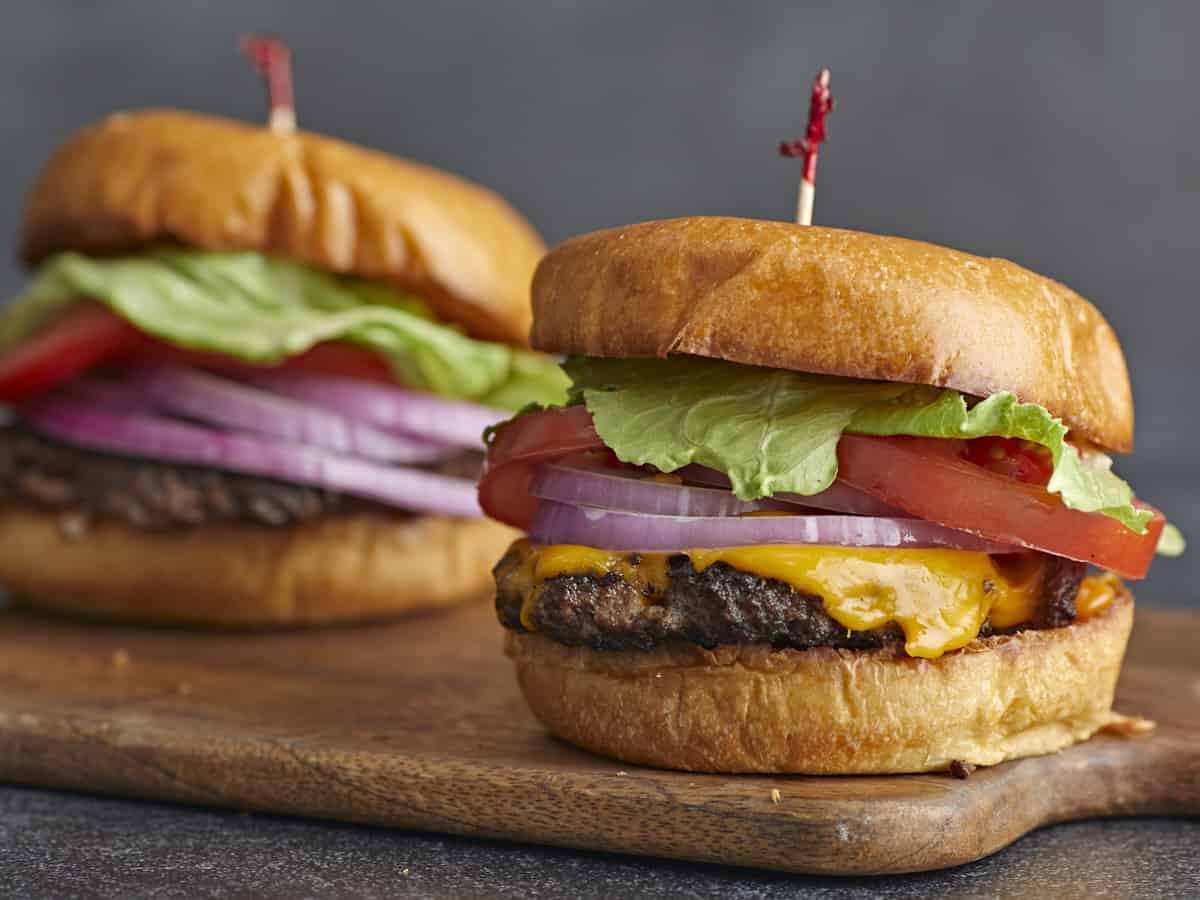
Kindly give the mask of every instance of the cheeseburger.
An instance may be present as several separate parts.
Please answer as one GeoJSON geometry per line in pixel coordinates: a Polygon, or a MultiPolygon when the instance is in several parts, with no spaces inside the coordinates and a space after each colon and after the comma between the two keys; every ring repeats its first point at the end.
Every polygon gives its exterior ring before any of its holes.
{"type": "Polygon", "coordinates": [[[529,224],[495,193],[442,171],[306,132],[266,128],[174,111],[118,113],[78,133],[53,155],[32,189],[25,212],[19,253],[33,269],[31,284],[0,314],[0,399],[16,412],[0,431],[0,584],[24,603],[98,617],[229,626],[345,621],[456,603],[487,591],[490,566],[515,534],[481,515],[475,493],[483,430],[531,401],[560,401],[566,381],[554,363],[525,349],[529,324],[528,285],[544,245],[529,224]]]}
{"type": "Polygon", "coordinates": [[[533,346],[562,355],[572,384],[568,405],[527,411],[492,431],[479,496],[488,514],[527,530],[495,567],[497,611],[525,698],[550,731],[574,744],[624,761],[692,771],[835,774],[916,772],[991,763],[1066,748],[1116,721],[1111,702],[1133,615],[1133,599],[1120,579],[1144,577],[1157,548],[1179,552],[1179,534],[1112,472],[1106,451],[1130,451],[1134,416],[1126,367],[1116,335],[1095,307],[1065,286],[1009,263],[908,240],[837,229],[727,218],[689,218],[611,229],[570,240],[542,260],[533,282],[533,346]]]}

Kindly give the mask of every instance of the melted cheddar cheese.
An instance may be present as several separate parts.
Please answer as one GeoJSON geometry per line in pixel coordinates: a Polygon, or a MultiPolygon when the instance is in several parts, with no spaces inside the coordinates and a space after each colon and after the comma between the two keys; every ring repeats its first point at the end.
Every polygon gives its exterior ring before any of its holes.
{"type": "Polygon", "coordinates": [[[1097,615],[1109,607],[1122,587],[1119,577],[1110,573],[1088,577],[1083,580],[1075,600],[1077,618],[1083,620],[1097,615]]]}
{"type": "MultiPolygon", "coordinates": [[[[906,652],[913,657],[936,658],[977,638],[985,619],[997,628],[1010,628],[1033,617],[1042,587],[1043,569],[1036,556],[1022,555],[1009,558],[968,551],[771,545],[684,551],[698,572],[720,562],[747,573],[783,582],[798,591],[821,597],[826,613],[849,630],[869,630],[895,622],[904,632],[906,652]]],[[[634,585],[649,604],[668,590],[667,553],[620,553],[573,545],[526,546],[519,561],[523,598],[520,621],[527,630],[537,630],[530,616],[541,584],[556,576],[585,574],[598,577],[615,572],[634,585]]],[[[1096,614],[1112,601],[1119,583],[1114,577],[1085,578],[1079,597],[1080,618],[1096,614]]]]}

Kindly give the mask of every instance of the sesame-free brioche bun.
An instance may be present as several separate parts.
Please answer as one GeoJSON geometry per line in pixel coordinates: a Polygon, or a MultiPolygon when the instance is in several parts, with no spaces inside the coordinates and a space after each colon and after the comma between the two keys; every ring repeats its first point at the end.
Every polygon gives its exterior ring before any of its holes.
{"type": "Polygon", "coordinates": [[[304,131],[282,132],[225,119],[169,110],[117,113],[77,133],[46,163],[28,199],[21,237],[21,256],[30,264],[67,249],[97,255],[127,252],[146,245],[172,243],[210,250],[255,250],[334,272],[382,281],[423,297],[441,319],[459,324],[472,336],[524,346],[530,322],[528,283],[545,246],[530,224],[496,193],[447,172],[304,131]]]}
{"type": "Polygon", "coordinates": [[[666,644],[651,651],[598,651],[559,644],[541,635],[508,632],[506,650],[515,663],[520,686],[535,715],[556,735],[581,747],[631,763],[700,772],[830,774],[892,774],[944,770],[955,760],[980,766],[1052,752],[1084,740],[1121,717],[1112,714],[1113,694],[1133,619],[1133,598],[1123,591],[1104,612],[1070,626],[983,638],[935,660],[907,657],[901,648],[871,651],[831,649],[775,650],[765,645],[727,645],[709,651],[692,644],[666,644]]]}
{"type": "Polygon", "coordinates": [[[165,532],[138,530],[114,521],[95,521],[82,534],[70,535],[59,515],[11,507],[0,508],[0,583],[23,605],[99,619],[223,627],[312,625],[393,617],[410,612],[483,600],[491,583],[490,566],[518,533],[491,520],[378,514],[335,515],[283,528],[252,524],[223,524],[165,532]]]}
{"type": "Polygon", "coordinates": [[[604,357],[654,357],[689,354],[779,369],[952,388],[977,397],[1010,390],[1022,401],[1038,403],[1090,441],[1115,452],[1132,450],[1133,407],[1126,365],[1115,333],[1095,307],[1067,287],[1005,260],[984,258],[922,242],[839,229],[733,218],[695,217],[630,225],[577,237],[552,250],[539,265],[533,281],[533,346],[544,351],[604,357]]]}

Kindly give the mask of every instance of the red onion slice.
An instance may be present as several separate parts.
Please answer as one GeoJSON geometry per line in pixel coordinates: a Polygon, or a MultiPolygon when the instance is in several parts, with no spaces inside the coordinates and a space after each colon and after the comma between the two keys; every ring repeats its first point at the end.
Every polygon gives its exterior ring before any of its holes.
{"type": "Polygon", "coordinates": [[[530,532],[531,540],[544,544],[575,544],[615,551],[671,552],[695,548],[714,548],[774,544],[909,548],[935,548],[965,550],[997,554],[1015,552],[1021,548],[989,541],[923,520],[840,515],[790,515],[734,517],[697,517],[661,516],[623,512],[542,501],[530,532]]]}
{"type": "Polygon", "coordinates": [[[738,499],[728,490],[691,486],[555,464],[549,464],[538,467],[531,482],[530,493],[539,498],[561,503],[656,515],[720,517],[738,515],[759,510],[790,509],[789,504],[768,500],[746,502],[738,499]]]}
{"type": "Polygon", "coordinates": [[[49,396],[22,407],[21,416],[33,427],[51,437],[89,449],[202,466],[277,479],[327,489],[405,509],[432,512],[463,517],[482,517],[473,481],[340,456],[322,450],[261,437],[219,431],[149,415],[105,409],[64,396],[49,396]]]}
{"type": "Polygon", "coordinates": [[[431,462],[455,452],[453,448],[412,437],[398,436],[317,406],[280,396],[208,373],[179,367],[160,366],[129,369],[118,386],[127,386],[132,393],[144,395],[159,409],[209,424],[258,433],[347,455],[401,464],[431,462]]]}
{"type": "Polygon", "coordinates": [[[120,381],[92,376],[85,376],[71,381],[58,390],[59,395],[84,402],[110,411],[151,413],[154,405],[145,394],[120,381]]]}
{"type": "MultiPolygon", "coordinates": [[[[840,481],[835,481],[826,490],[814,495],[787,493],[774,494],[771,499],[810,508],[857,515],[891,518],[908,518],[908,514],[840,481]]],[[[686,481],[730,489],[730,481],[725,474],[716,470],[695,464],[682,467],[677,473],[686,481]]]]}
{"type": "Polygon", "coordinates": [[[889,518],[912,518],[905,511],[885,503],[841,481],[836,481],[824,491],[810,496],[792,493],[783,493],[774,495],[774,499],[790,503],[833,512],[855,515],[889,518]]]}
{"type": "Polygon", "coordinates": [[[246,380],[276,393],[338,411],[342,415],[369,423],[381,428],[466,448],[480,448],[482,431],[509,418],[508,413],[472,403],[446,400],[433,395],[344,377],[281,372],[247,373],[246,380]]]}

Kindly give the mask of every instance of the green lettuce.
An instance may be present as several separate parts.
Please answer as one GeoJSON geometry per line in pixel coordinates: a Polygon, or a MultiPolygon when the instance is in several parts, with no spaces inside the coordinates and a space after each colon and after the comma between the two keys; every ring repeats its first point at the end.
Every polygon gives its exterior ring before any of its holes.
{"type": "Polygon", "coordinates": [[[24,339],[54,315],[83,295],[98,300],[146,333],[180,347],[215,352],[252,363],[273,364],[299,354],[324,341],[341,340],[368,347],[385,357],[403,382],[447,396],[516,410],[528,402],[561,403],[568,381],[553,360],[498,344],[471,339],[449,326],[435,321],[421,300],[399,294],[380,284],[332,275],[253,252],[213,252],[179,249],[155,249],[131,256],[99,259],[72,253],[58,254],[42,264],[28,290],[0,313],[0,351],[24,339]]]}
{"type": "Polygon", "coordinates": [[[667,473],[693,462],[725,472],[737,497],[750,500],[782,492],[813,495],[829,487],[837,476],[836,448],[843,432],[944,438],[1007,437],[1024,439],[1048,448],[1055,465],[1048,489],[1061,495],[1067,507],[1110,515],[1137,533],[1144,533],[1152,513],[1133,507],[1131,487],[1112,472],[1109,458],[1096,450],[1081,451],[1064,441],[1068,429],[1040,405],[1019,402],[1011,393],[999,393],[973,404],[957,391],[893,383],[859,381],[754,367],[686,356],[663,359],[607,359],[574,357],[563,366],[573,381],[572,400],[586,403],[601,439],[625,462],[651,465],[667,473]]]}
{"type": "Polygon", "coordinates": [[[1171,557],[1182,556],[1186,549],[1186,541],[1181,531],[1171,523],[1166,522],[1155,551],[1160,555],[1171,557]]]}

